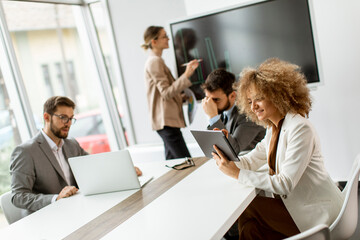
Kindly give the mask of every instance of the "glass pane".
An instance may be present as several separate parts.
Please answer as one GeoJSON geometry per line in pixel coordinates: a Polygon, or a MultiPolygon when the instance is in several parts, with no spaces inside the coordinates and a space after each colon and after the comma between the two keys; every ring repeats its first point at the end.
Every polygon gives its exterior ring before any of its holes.
{"type": "Polygon", "coordinates": [[[42,127],[43,103],[50,97],[54,95],[63,95],[72,99],[77,104],[75,117],[79,120],[72,128],[68,136],[75,137],[83,148],[90,153],[97,153],[106,151],[110,151],[110,148],[106,132],[102,130],[101,135],[90,130],[97,127],[97,122],[90,120],[95,116],[102,120],[99,103],[99,94],[96,76],[89,71],[88,56],[83,51],[82,45],[79,38],[73,14],[72,7],[68,5],[26,2],[12,1],[3,1],[3,5],[9,29],[17,58],[36,123],[39,129],[42,127]],[[82,125],[86,120],[90,123],[82,125]],[[83,132],[77,128],[85,128],[83,132]],[[79,132],[84,134],[78,135],[79,132]]]}
{"type": "Polygon", "coordinates": [[[129,144],[129,141],[127,137],[126,129],[129,129],[129,124],[124,116],[124,112],[122,106],[119,86],[119,82],[114,71],[115,67],[114,66],[116,55],[115,57],[114,52],[111,46],[112,46],[111,42],[109,38],[111,36],[106,27],[105,10],[101,2],[98,2],[90,4],[90,8],[93,19],[96,29],[97,33],[100,43],[103,56],[111,83],[113,92],[122,122],[123,126],[125,130],[125,135],[127,143],[129,144]]]}
{"type": "MultiPolygon", "coordinates": [[[[10,157],[12,152],[16,145],[20,144],[20,137],[12,109],[10,107],[10,102],[8,93],[6,87],[4,83],[3,77],[0,70],[0,195],[10,190],[10,176],[9,169],[10,157]]],[[[0,208],[0,228],[7,226],[7,222],[0,208]]]]}

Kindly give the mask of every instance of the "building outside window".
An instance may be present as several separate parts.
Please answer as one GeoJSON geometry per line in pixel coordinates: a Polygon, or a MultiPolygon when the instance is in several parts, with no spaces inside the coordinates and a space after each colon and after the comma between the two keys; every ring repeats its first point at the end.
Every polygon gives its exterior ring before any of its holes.
{"type": "Polygon", "coordinates": [[[49,97],[53,96],[54,94],[53,88],[50,75],[49,68],[48,64],[42,64],[41,67],[43,75],[45,86],[46,84],[46,89],[49,97]]]}
{"type": "MultiPolygon", "coordinates": [[[[82,147],[91,154],[116,150],[129,144],[126,130],[132,130],[131,120],[127,107],[122,107],[126,99],[120,77],[119,63],[116,57],[114,42],[109,39],[112,29],[105,28],[104,19],[110,20],[105,16],[103,5],[95,2],[77,8],[70,5],[24,1],[12,1],[2,0],[0,4],[2,5],[0,21],[7,26],[0,36],[0,45],[8,54],[0,54],[7,63],[3,65],[7,76],[6,81],[17,104],[13,111],[1,73],[0,76],[0,190],[0,194],[10,190],[10,176],[9,172],[10,156],[15,147],[30,137],[43,127],[43,104],[50,96],[57,95],[67,96],[76,103],[75,117],[78,121],[71,128],[68,136],[76,138],[82,147]],[[98,45],[101,49],[102,61],[99,61],[99,51],[92,52],[98,45]],[[96,29],[96,40],[90,32],[92,27],[96,29]],[[89,21],[89,16],[82,15],[86,11],[90,12],[93,19],[89,21]],[[14,111],[21,120],[17,127],[14,111]],[[122,123],[125,115],[125,128],[122,123]],[[112,99],[116,99],[115,105],[112,99]]],[[[0,211],[0,228],[7,224],[2,213],[0,211]]]]}
{"type": "Polygon", "coordinates": [[[102,54],[110,80],[112,91],[116,101],[117,109],[120,115],[126,138],[127,144],[130,145],[134,143],[135,141],[133,134],[129,134],[130,131],[132,131],[132,121],[130,117],[130,113],[125,111],[127,110],[123,107],[128,103],[126,103],[127,99],[125,91],[123,91],[121,81],[121,73],[116,71],[117,68],[113,65],[119,64],[117,58],[115,45],[111,43],[111,39],[109,36],[108,32],[112,31],[106,23],[107,19],[105,14],[105,10],[103,6],[103,2],[97,2],[89,4],[91,15],[95,25],[97,36],[99,40],[100,45],[102,54]]]}
{"type": "MultiPolygon", "coordinates": [[[[9,1],[3,1],[3,6],[8,26],[15,52],[31,107],[33,112],[36,123],[42,123],[42,113],[43,104],[49,96],[58,95],[64,95],[71,98],[76,104],[76,118],[87,118],[91,116],[88,114],[97,111],[97,117],[102,118],[100,111],[99,100],[99,92],[96,84],[97,78],[89,71],[87,57],[84,52],[79,38],[72,7],[68,5],[41,3],[9,1]],[[41,64],[45,62],[49,64],[41,64]]],[[[78,136],[70,131],[70,135],[76,138],[80,137],[85,144],[85,149],[91,153],[96,153],[92,149],[103,149],[110,150],[108,141],[103,142],[103,136],[107,136],[104,129],[100,140],[95,136],[90,135],[86,136],[78,136]],[[101,145],[107,145],[106,147],[99,148],[95,147],[89,148],[86,147],[97,143],[101,145]],[[89,144],[90,140],[94,144],[89,144]]],[[[91,128],[96,127],[92,125],[88,125],[83,127],[91,128]]],[[[79,122],[72,127],[78,128],[79,122]]]]}

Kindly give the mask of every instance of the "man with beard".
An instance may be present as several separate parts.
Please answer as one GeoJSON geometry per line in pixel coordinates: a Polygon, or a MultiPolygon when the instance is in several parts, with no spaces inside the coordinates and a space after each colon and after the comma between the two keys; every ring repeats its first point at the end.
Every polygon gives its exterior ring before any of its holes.
{"type": "MultiPolygon", "coordinates": [[[[22,215],[27,215],[40,209],[60,199],[74,195],[77,191],[77,185],[68,163],[68,158],[85,155],[89,154],[79,146],[79,143],[74,139],[67,139],[70,127],[76,120],[74,116],[75,103],[67,97],[55,96],[50,98],[45,102],[43,114],[45,124],[43,129],[32,139],[16,147],[12,154],[10,165],[12,197],[12,202],[15,206],[25,209],[22,215]]],[[[138,175],[141,175],[141,171],[137,168],[135,168],[138,175]]]]}
{"type": "Polygon", "coordinates": [[[236,97],[236,93],[233,88],[235,80],[235,75],[223,69],[217,69],[209,74],[205,82],[202,86],[206,96],[202,101],[202,106],[206,114],[209,118],[209,123],[208,130],[219,129],[226,129],[228,132],[228,139],[237,154],[241,152],[250,151],[255,147],[257,143],[261,141],[265,135],[265,129],[262,127],[246,119],[245,114],[240,114],[235,104],[236,97]]]}

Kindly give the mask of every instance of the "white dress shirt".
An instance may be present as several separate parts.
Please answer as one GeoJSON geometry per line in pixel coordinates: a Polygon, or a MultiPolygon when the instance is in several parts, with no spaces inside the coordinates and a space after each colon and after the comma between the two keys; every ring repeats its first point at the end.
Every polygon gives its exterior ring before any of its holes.
{"type": "MultiPolygon", "coordinates": [[[[67,184],[70,185],[71,181],[70,180],[71,173],[70,172],[70,168],[68,163],[65,159],[65,157],[62,150],[62,147],[64,143],[64,141],[62,138],[58,147],[51,138],[42,130],[41,131],[41,132],[45,138],[50,147],[62,170],[64,174],[67,184]]],[[[56,194],[52,200],[52,202],[56,201],[57,196],[56,194]]]]}

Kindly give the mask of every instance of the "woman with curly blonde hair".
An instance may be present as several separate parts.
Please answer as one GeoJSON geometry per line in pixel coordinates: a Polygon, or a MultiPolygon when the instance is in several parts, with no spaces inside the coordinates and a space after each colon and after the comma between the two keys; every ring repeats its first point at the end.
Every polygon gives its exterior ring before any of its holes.
{"type": "Polygon", "coordinates": [[[218,147],[214,146],[216,153],[212,154],[221,171],[238,180],[238,182],[264,190],[266,196],[257,196],[238,219],[240,239],[280,239],[297,234],[321,223],[329,225],[334,221],[340,210],[343,202],[343,198],[340,191],[330,177],[325,168],[321,152],[319,139],[312,125],[307,119],[311,106],[310,94],[305,77],[298,66],[278,59],[268,59],[256,69],[247,68],[242,71],[238,89],[238,95],[237,104],[240,110],[255,122],[267,127],[265,138],[259,143],[253,151],[239,158],[240,162],[230,162],[218,147]]]}

